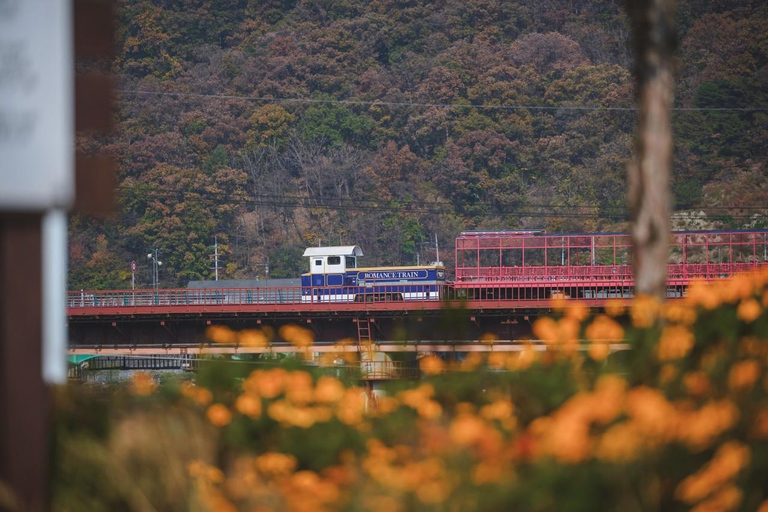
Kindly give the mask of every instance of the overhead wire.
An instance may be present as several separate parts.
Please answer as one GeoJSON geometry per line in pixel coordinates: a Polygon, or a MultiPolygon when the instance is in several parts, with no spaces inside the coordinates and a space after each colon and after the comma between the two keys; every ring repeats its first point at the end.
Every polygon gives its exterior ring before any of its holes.
{"type": "MultiPolygon", "coordinates": [[[[273,103],[325,104],[363,106],[409,107],[418,108],[451,108],[501,110],[562,110],[585,111],[623,111],[632,112],[639,111],[637,107],[586,105],[514,105],[506,104],[500,105],[452,103],[435,103],[371,100],[352,100],[299,97],[288,98],[242,95],[161,91],[154,91],[134,89],[118,89],[120,93],[141,96],[159,96],[189,98],[198,98],[251,101],[273,103]]],[[[712,112],[717,112],[721,111],[758,112],[768,111],[768,107],[672,107],[672,111],[685,112],[691,111],[712,112]]]]}

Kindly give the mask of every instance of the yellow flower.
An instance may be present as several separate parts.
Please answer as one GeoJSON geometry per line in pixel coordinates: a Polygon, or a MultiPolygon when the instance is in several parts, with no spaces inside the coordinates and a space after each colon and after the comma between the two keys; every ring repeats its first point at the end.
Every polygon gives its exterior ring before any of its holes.
{"type": "Polygon", "coordinates": [[[647,328],[653,325],[657,320],[661,304],[657,297],[649,295],[638,295],[634,300],[631,307],[630,314],[633,326],[637,328],[647,328]]]}
{"type": "Polygon", "coordinates": [[[690,351],[694,344],[694,337],[692,332],[687,327],[680,325],[670,325],[663,328],[657,348],[657,356],[660,361],[666,361],[680,359],[686,356],[690,351]]]}
{"type": "Polygon", "coordinates": [[[262,406],[261,399],[247,394],[243,394],[238,397],[235,404],[235,408],[239,413],[254,419],[260,417],[262,412],[262,406]]]}
{"type": "Polygon", "coordinates": [[[734,364],[729,373],[728,383],[729,387],[732,391],[742,391],[751,389],[756,381],[758,380],[760,372],[760,366],[757,360],[750,360],[739,362],[734,364]]]}
{"type": "Polygon", "coordinates": [[[463,361],[462,360],[458,368],[462,371],[472,371],[476,369],[483,361],[483,357],[480,353],[476,352],[468,352],[463,361]]]}
{"type": "Polygon", "coordinates": [[[216,343],[225,344],[234,344],[237,336],[235,332],[227,326],[219,325],[211,325],[206,331],[206,335],[208,338],[216,343]]]}
{"type": "Polygon", "coordinates": [[[436,419],[442,415],[442,406],[437,402],[433,400],[429,400],[420,404],[416,409],[419,416],[425,419],[436,419]]]}
{"type": "Polygon", "coordinates": [[[420,359],[419,364],[421,371],[427,375],[434,375],[442,373],[445,365],[442,359],[436,356],[432,355],[426,355],[420,359]]]}
{"type": "Polygon", "coordinates": [[[751,323],[759,317],[762,312],[762,309],[759,303],[753,298],[749,298],[741,301],[737,309],[737,317],[741,320],[747,323],[751,323]]]}
{"type": "Polygon", "coordinates": [[[219,427],[225,426],[231,422],[232,415],[229,409],[221,403],[217,403],[210,406],[209,407],[206,414],[209,420],[214,426],[219,427]]]}
{"type": "Polygon", "coordinates": [[[132,375],[129,388],[131,393],[138,396],[147,396],[153,394],[156,390],[158,386],[154,379],[147,373],[139,371],[132,375]]]}
{"type": "Polygon", "coordinates": [[[279,333],[281,338],[289,342],[298,348],[307,348],[313,345],[315,339],[314,334],[311,330],[295,325],[285,325],[280,328],[279,333]]]}

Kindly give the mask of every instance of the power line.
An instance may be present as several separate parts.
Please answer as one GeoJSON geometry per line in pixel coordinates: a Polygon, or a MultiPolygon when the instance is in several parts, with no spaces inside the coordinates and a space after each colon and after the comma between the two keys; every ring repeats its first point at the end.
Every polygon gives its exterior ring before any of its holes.
{"type": "MultiPolygon", "coordinates": [[[[424,108],[449,108],[495,110],[544,110],[601,111],[619,111],[634,112],[639,111],[637,107],[604,106],[592,105],[485,105],[450,103],[434,103],[354,100],[326,99],[301,97],[289,98],[280,98],[244,95],[235,95],[155,91],[128,89],[121,89],[117,92],[139,96],[164,96],[171,97],[253,101],[273,103],[326,104],[362,106],[378,106],[424,108]]],[[[690,111],[711,112],[728,111],[741,112],[757,112],[768,111],[768,107],[672,107],[672,111],[685,112],[690,111]]]]}
{"type": "MultiPolygon", "coordinates": [[[[192,195],[207,196],[211,198],[221,198],[228,201],[257,202],[283,201],[306,202],[314,202],[321,201],[327,203],[329,207],[335,208],[341,205],[348,205],[352,207],[365,207],[369,205],[375,207],[387,206],[381,204],[382,200],[355,198],[329,197],[283,194],[278,196],[267,194],[250,194],[246,197],[234,198],[231,193],[221,192],[213,192],[201,189],[182,190],[178,191],[166,190],[143,191],[137,194],[135,190],[122,186],[120,192],[136,196],[161,195],[165,198],[170,198],[182,195],[192,195]]],[[[544,203],[526,203],[524,207],[536,208],[620,210],[625,212],[626,206],[613,206],[594,203],[577,205],[544,203]]],[[[393,200],[400,206],[389,206],[396,209],[408,209],[413,206],[420,207],[426,206],[445,207],[456,207],[455,203],[445,200],[438,201],[420,200],[401,201],[393,200]]],[[[678,205],[679,208],[689,210],[742,210],[763,211],[768,210],[768,205],[764,206],[708,206],[678,205]]],[[[495,206],[491,202],[479,201],[468,206],[495,206]]]]}
{"type": "MultiPolygon", "coordinates": [[[[346,204],[330,201],[326,203],[317,203],[276,199],[265,199],[237,198],[230,196],[208,197],[196,194],[191,197],[185,192],[172,193],[168,192],[146,193],[137,196],[146,200],[159,200],[178,199],[209,204],[216,206],[231,204],[237,204],[249,206],[261,206],[277,208],[319,210],[330,210],[337,211],[341,209],[352,211],[437,214],[446,213],[446,209],[437,207],[409,206],[417,203],[409,203],[408,207],[385,205],[370,205],[350,203],[346,204]]],[[[463,208],[458,208],[459,212],[468,208],[476,207],[487,208],[496,215],[514,215],[520,217],[547,219],[560,219],[564,218],[585,219],[598,219],[620,221],[629,221],[628,216],[624,213],[596,212],[551,212],[552,205],[526,205],[511,209],[500,209],[490,203],[476,203],[463,208]],[[530,208],[542,208],[550,211],[531,211],[530,208]]],[[[708,215],[708,220],[752,220],[753,216],[743,215],[720,215],[708,215]]],[[[589,208],[575,205],[556,205],[562,209],[584,209],[589,208]]],[[[445,206],[452,206],[450,202],[445,206]]]]}

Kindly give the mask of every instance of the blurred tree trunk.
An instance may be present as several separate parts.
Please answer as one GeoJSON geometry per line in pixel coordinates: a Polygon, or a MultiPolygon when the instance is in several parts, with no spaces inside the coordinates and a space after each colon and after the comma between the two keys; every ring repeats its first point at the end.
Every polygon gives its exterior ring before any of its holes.
{"type": "Polygon", "coordinates": [[[636,159],[628,166],[628,201],[632,225],[631,230],[634,247],[634,257],[633,262],[637,293],[648,294],[664,299],[666,288],[670,215],[669,176],[672,156],[671,109],[673,102],[673,56],[675,48],[675,0],[626,0],[626,7],[631,21],[637,90],[639,102],[639,116],[636,159]]]}

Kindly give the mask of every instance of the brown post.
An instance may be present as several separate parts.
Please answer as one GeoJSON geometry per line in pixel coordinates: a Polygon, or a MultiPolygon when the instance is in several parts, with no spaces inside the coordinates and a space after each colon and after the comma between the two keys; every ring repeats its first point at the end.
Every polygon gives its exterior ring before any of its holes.
{"type": "Polygon", "coordinates": [[[2,284],[0,291],[0,479],[14,495],[18,511],[42,511],[47,509],[48,443],[49,393],[42,379],[42,347],[41,214],[3,214],[0,218],[0,277],[2,284]]]}
{"type": "Polygon", "coordinates": [[[632,225],[631,229],[634,245],[634,273],[637,293],[655,295],[661,299],[665,298],[668,254],[670,205],[669,180],[672,152],[671,109],[673,102],[673,54],[675,46],[675,0],[627,0],[627,10],[631,19],[635,62],[635,71],[640,108],[639,117],[636,160],[628,166],[628,201],[632,225]]]}

